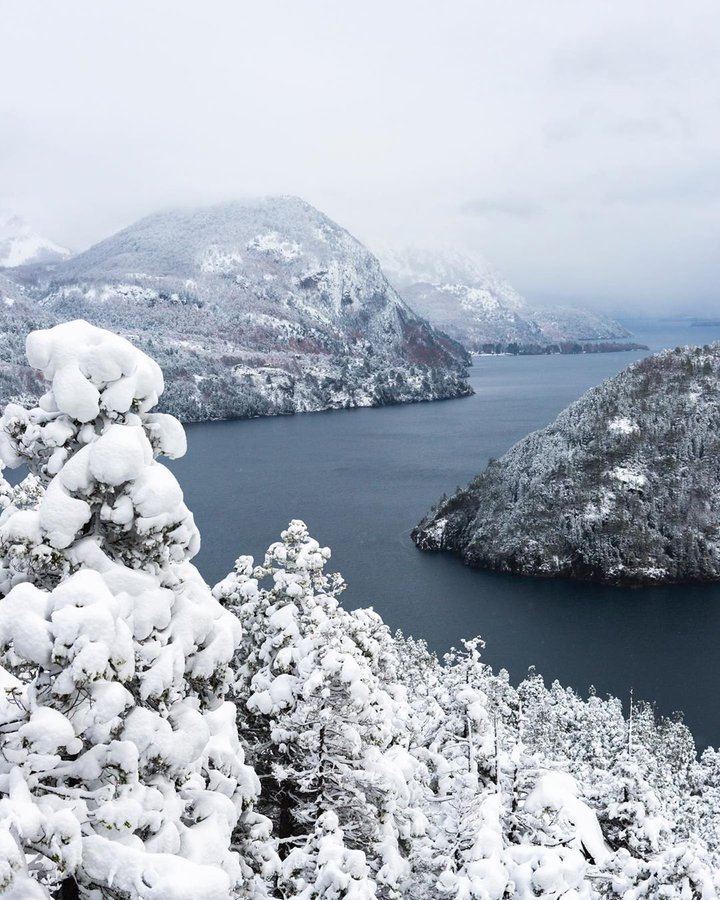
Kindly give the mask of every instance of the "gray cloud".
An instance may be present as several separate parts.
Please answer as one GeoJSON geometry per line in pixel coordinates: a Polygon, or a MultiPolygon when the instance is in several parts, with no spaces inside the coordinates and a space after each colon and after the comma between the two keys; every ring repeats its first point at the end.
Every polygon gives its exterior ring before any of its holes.
{"type": "Polygon", "coordinates": [[[720,22],[717,0],[691,0],[681,9],[671,0],[635,0],[630,4],[609,4],[603,0],[521,0],[509,5],[464,0],[333,3],[328,0],[277,0],[271,4],[224,0],[204,5],[191,0],[131,0],[111,5],[84,0],[50,4],[10,0],[0,5],[0,84],[0,207],[13,206],[58,242],[81,248],[160,206],[214,201],[249,193],[296,193],[315,203],[371,245],[392,239],[457,244],[488,257],[521,291],[589,299],[610,309],[692,307],[707,308],[720,278],[717,160],[720,156],[720,58],[714,45],[720,22]]]}

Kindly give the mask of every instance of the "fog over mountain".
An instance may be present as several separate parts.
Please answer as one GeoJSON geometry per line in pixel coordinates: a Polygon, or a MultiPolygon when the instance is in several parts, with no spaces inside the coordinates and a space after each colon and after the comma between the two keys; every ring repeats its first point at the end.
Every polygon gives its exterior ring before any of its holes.
{"type": "Polygon", "coordinates": [[[0,203],[21,212],[57,244],[83,249],[161,207],[226,201],[244,194],[296,193],[350,228],[369,247],[384,239],[442,241],[485,253],[512,284],[532,301],[581,303],[606,312],[712,312],[717,301],[720,186],[720,66],[717,5],[709,0],[692,0],[681,12],[668,0],[646,0],[625,4],[520,1],[511,5],[452,0],[447,4],[329,4],[315,0],[250,5],[218,0],[212,11],[191,2],[144,4],[134,0],[110,8],[85,0],[62,4],[6,3],[0,10],[4,42],[0,70],[9,89],[1,93],[0,203]]]}
{"type": "Polygon", "coordinates": [[[385,249],[379,256],[386,275],[414,310],[473,352],[484,353],[512,352],[516,353],[579,352],[584,348],[596,351],[637,348],[623,340],[631,335],[620,323],[578,305],[559,305],[543,306],[532,304],[486,263],[452,249],[410,247],[385,249]]]}

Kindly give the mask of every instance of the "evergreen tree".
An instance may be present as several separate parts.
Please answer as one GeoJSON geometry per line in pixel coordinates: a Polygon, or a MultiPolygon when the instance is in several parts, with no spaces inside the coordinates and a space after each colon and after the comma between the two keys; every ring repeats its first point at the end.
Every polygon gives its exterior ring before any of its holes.
{"type": "MultiPolygon", "coordinates": [[[[345,586],[341,578],[323,571],[330,553],[309,536],[305,524],[295,519],[282,534],[282,540],[269,548],[263,568],[253,569],[251,559],[240,557],[233,573],[215,588],[215,595],[234,610],[243,625],[244,637],[237,658],[238,677],[235,687],[241,732],[247,736],[249,756],[263,780],[262,810],[273,820],[282,858],[304,846],[304,853],[317,853],[316,822],[326,813],[334,813],[348,849],[364,848],[381,896],[395,897],[408,868],[400,847],[401,837],[410,837],[412,813],[407,813],[408,790],[401,763],[406,757],[397,740],[401,737],[404,695],[382,679],[394,670],[387,631],[375,615],[366,611],[351,613],[344,611],[336,599],[345,586]],[[258,578],[273,578],[270,589],[258,588],[258,578]]],[[[284,897],[295,888],[281,881],[279,888],[284,897]]]]}
{"type": "MultiPolygon", "coordinates": [[[[35,547],[47,548],[47,559],[25,572],[26,581],[16,584],[0,602],[0,648],[3,663],[18,680],[12,702],[2,707],[3,752],[0,759],[0,824],[32,862],[33,879],[67,896],[157,900],[225,900],[232,892],[255,891],[250,848],[232,846],[238,822],[250,810],[259,787],[254,771],[245,764],[235,725],[235,708],[224,698],[230,678],[229,666],[240,637],[239,622],[214,599],[189,560],[199,547],[199,537],[174,476],[154,459],[158,454],[179,455],[185,450],[182,426],[172,418],[149,413],[163,389],[162,375],[155,363],[124,340],[80,321],[31,334],[27,341],[28,358],[52,384],[36,409],[8,408],[2,420],[2,454],[7,465],[25,463],[46,487],[36,508],[16,510],[2,527],[23,531],[35,547]]],[[[18,879],[11,859],[4,880],[18,879]]]]}

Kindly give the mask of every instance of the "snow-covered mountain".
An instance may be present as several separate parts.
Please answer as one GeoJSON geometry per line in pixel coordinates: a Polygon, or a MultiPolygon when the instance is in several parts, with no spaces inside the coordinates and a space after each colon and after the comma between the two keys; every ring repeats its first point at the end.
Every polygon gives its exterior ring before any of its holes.
{"type": "Polygon", "coordinates": [[[531,575],[566,576],[612,583],[692,582],[720,579],[720,405],[720,343],[702,348],[680,348],[643,359],[590,391],[562,412],[553,424],[523,439],[460,492],[442,501],[416,528],[412,537],[421,549],[457,551],[469,565],[531,575]]]}
{"type": "Polygon", "coordinates": [[[379,256],[390,280],[415,310],[473,352],[541,352],[582,350],[576,342],[589,341],[614,343],[629,336],[629,332],[619,324],[602,315],[580,307],[555,306],[544,308],[533,306],[489,266],[456,250],[437,251],[412,247],[401,250],[387,249],[379,256]]]}
{"type": "Polygon", "coordinates": [[[0,212],[0,267],[12,268],[22,265],[34,263],[55,261],[68,258],[71,254],[69,250],[60,246],[37,232],[19,216],[0,212]]]}
{"type": "Polygon", "coordinates": [[[466,380],[467,353],[413,312],[389,284],[376,258],[345,230],[301,199],[277,196],[202,208],[177,209],[152,215],[49,270],[38,267],[22,274],[44,314],[54,321],[82,318],[125,334],[160,361],[168,379],[164,406],[185,420],[252,416],[456,397],[471,393],[466,380]]]}

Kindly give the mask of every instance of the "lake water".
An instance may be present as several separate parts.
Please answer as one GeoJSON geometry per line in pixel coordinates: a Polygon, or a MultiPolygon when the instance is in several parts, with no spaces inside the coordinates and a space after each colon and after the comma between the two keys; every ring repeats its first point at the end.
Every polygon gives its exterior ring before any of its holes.
{"type": "MultiPolygon", "coordinates": [[[[410,530],[444,491],[449,493],[482,470],[491,456],[499,456],[526,434],[549,423],[563,407],[589,388],[645,354],[620,353],[577,356],[481,357],[471,371],[475,397],[445,402],[188,426],[188,456],[172,464],[202,532],[203,544],[196,563],[211,584],[223,576],[242,552],[259,558],[292,517],[305,519],[313,536],[333,549],[332,568],[342,572],[349,585],[343,601],[350,607],[372,604],[390,626],[423,638],[440,654],[465,637],[481,635],[486,642],[485,659],[495,667],[506,667],[516,683],[533,664],[548,682],[557,679],[585,695],[589,687],[625,698],[632,687],[636,697],[655,701],[661,714],[682,710],[699,746],[720,744],[720,666],[716,664],[720,624],[720,586],[625,589],[500,575],[467,568],[455,557],[419,552],[409,539],[410,530]]],[[[690,328],[666,322],[653,330],[635,325],[636,336],[653,348],[720,339],[720,328],[690,328]]]]}

